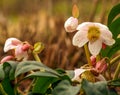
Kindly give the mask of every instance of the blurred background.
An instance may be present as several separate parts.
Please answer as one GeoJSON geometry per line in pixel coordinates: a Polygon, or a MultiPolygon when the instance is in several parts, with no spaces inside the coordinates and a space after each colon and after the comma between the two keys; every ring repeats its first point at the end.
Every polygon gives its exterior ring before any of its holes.
{"type": "Polygon", "coordinates": [[[39,54],[40,57],[43,63],[50,67],[54,68],[73,69],[82,65],[83,64],[87,63],[85,55],[84,50],[83,48],[78,48],[73,46],[71,42],[72,42],[72,38],[74,34],[75,33],[66,33],[64,28],[64,24],[65,20],[69,18],[72,14],[72,8],[73,4],[77,4],[79,8],[79,14],[80,12],[79,19],[79,23],[85,22],[86,21],[90,21],[99,22],[105,24],[107,24],[107,17],[112,7],[120,2],[120,0],[0,0],[0,59],[1,59],[6,55],[3,51],[4,44],[6,39],[10,37],[15,37],[21,40],[22,41],[28,41],[30,44],[35,45],[33,44],[39,41],[44,43],[45,47],[45,48],[41,54],[39,54]]]}

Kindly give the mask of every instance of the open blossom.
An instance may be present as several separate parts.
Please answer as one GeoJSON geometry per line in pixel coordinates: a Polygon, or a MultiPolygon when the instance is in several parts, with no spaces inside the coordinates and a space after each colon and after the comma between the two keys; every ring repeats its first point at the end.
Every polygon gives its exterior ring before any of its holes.
{"type": "Polygon", "coordinates": [[[4,50],[4,52],[6,52],[10,50],[14,50],[14,55],[17,60],[21,60],[21,59],[25,60],[28,59],[28,51],[30,47],[30,44],[26,42],[22,42],[19,40],[15,38],[8,38],[5,43],[4,50]]]}
{"type": "Polygon", "coordinates": [[[80,47],[81,47],[87,43],[88,41],[88,47],[90,51],[91,54],[95,56],[98,55],[101,49],[103,44],[110,46],[114,44],[115,42],[115,41],[112,37],[112,33],[110,31],[107,26],[104,25],[99,23],[89,22],[85,22],[79,25],[78,26],[77,28],[78,32],[74,35],[72,43],[73,43],[73,45],[80,47]]]}
{"type": "Polygon", "coordinates": [[[73,17],[69,17],[71,18],[68,18],[64,25],[66,32],[74,32],[76,29],[78,25],[78,19],[73,17]]]}

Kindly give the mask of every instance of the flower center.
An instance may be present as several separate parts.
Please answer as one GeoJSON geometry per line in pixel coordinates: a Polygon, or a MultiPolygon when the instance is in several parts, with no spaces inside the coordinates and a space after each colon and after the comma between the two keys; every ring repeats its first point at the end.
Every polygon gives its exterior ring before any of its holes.
{"type": "Polygon", "coordinates": [[[92,42],[97,41],[95,40],[99,39],[100,35],[100,32],[98,27],[93,26],[89,28],[87,38],[88,36],[89,41],[92,42]]]}

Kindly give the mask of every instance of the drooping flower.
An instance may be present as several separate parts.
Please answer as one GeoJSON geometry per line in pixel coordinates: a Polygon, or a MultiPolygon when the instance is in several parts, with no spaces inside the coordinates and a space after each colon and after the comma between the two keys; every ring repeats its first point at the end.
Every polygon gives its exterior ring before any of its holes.
{"type": "Polygon", "coordinates": [[[73,45],[80,47],[81,47],[87,43],[88,41],[88,47],[90,51],[91,54],[95,56],[98,55],[102,47],[102,43],[103,44],[110,46],[114,44],[115,42],[116,41],[112,38],[112,34],[108,28],[108,27],[100,23],[89,22],[85,22],[83,23],[79,25],[78,25],[77,29],[78,31],[74,36],[72,41],[73,45]]]}
{"type": "Polygon", "coordinates": [[[25,42],[23,42],[15,38],[8,38],[5,43],[4,50],[4,52],[6,52],[10,50],[14,50],[14,55],[17,60],[21,60],[21,59],[25,60],[28,59],[28,50],[30,49],[31,45],[29,43],[25,42]]]}
{"type": "Polygon", "coordinates": [[[78,25],[78,19],[73,17],[71,17],[67,19],[64,25],[66,32],[74,32],[76,29],[78,25]]]}

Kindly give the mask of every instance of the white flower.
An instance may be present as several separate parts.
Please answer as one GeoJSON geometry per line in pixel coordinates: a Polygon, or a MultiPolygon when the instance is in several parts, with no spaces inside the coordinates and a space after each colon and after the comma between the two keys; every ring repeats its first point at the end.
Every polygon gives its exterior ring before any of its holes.
{"type": "Polygon", "coordinates": [[[78,25],[78,19],[73,17],[69,17],[71,18],[68,18],[64,25],[66,32],[74,32],[76,29],[78,25]]]}
{"type": "Polygon", "coordinates": [[[108,28],[108,27],[102,24],[98,23],[89,22],[85,22],[79,25],[78,26],[77,28],[78,32],[74,35],[72,44],[79,47],[81,47],[88,42],[89,42],[88,45],[89,49],[91,54],[95,56],[98,55],[102,47],[102,43],[103,44],[110,46],[114,44],[115,42],[116,41],[112,38],[112,34],[108,28]]]}

